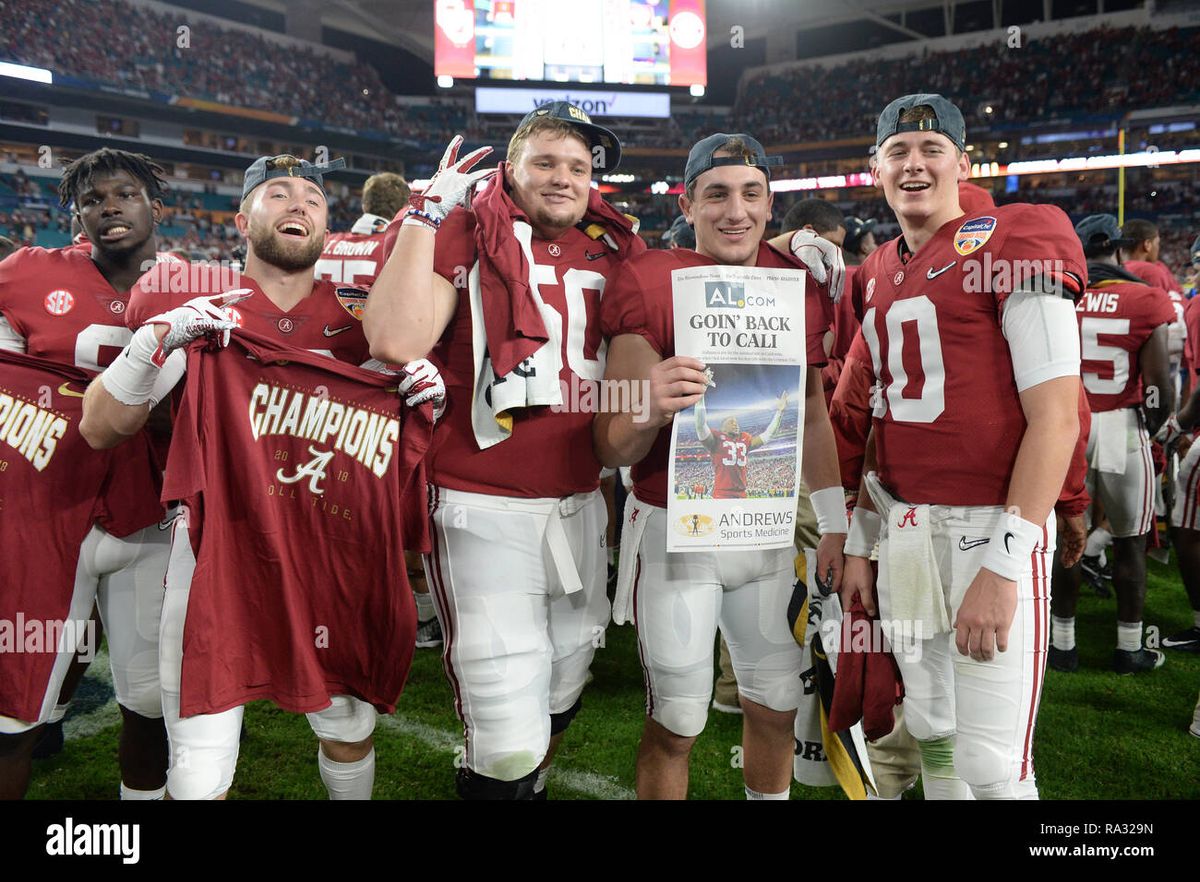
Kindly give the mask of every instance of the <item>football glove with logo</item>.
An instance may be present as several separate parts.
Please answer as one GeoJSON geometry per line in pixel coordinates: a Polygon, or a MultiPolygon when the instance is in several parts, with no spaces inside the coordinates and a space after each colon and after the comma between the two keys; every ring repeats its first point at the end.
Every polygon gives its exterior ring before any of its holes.
{"type": "Polygon", "coordinates": [[[211,335],[221,348],[228,345],[231,330],[238,326],[227,308],[252,296],[252,289],[239,288],[216,295],[193,298],[181,306],[149,318],[146,322],[147,326],[166,324],[168,328],[152,358],[154,364],[161,367],[170,353],[204,336],[211,335]]]}
{"type": "Polygon", "coordinates": [[[181,306],[150,318],[137,330],[126,347],[101,375],[101,383],[115,399],[128,406],[155,405],[174,387],[184,369],[183,355],[168,360],[173,351],[204,335],[220,335],[218,341],[221,346],[228,344],[230,330],[237,326],[225,308],[250,296],[253,291],[244,288],[229,291],[219,295],[194,298],[181,306]],[[155,325],[167,324],[167,330],[162,340],[158,341],[155,325]]]}
{"type": "Polygon", "coordinates": [[[476,184],[494,173],[495,169],[484,169],[471,172],[475,165],[492,152],[492,147],[480,147],[459,160],[458,152],[463,142],[462,136],[456,135],[449,144],[439,164],[438,169],[423,192],[412,196],[410,200],[410,208],[404,215],[403,225],[418,224],[428,226],[436,230],[444,219],[455,207],[464,203],[476,184]]]}
{"type": "Polygon", "coordinates": [[[445,409],[446,388],[443,379],[435,365],[424,358],[406,363],[402,371],[404,377],[398,386],[397,392],[405,398],[405,403],[410,407],[416,407],[427,402],[432,402],[434,420],[439,420],[445,409]]]}
{"type": "Polygon", "coordinates": [[[831,298],[836,304],[840,299],[843,292],[845,276],[845,266],[841,249],[811,230],[799,229],[793,235],[790,242],[790,251],[807,269],[818,283],[827,286],[831,298]]]}

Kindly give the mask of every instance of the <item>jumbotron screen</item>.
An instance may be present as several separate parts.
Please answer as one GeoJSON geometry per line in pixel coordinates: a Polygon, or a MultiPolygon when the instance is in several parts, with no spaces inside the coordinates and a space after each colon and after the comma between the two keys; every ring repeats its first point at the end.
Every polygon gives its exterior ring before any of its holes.
{"type": "Polygon", "coordinates": [[[435,0],[435,75],[465,79],[680,86],[707,85],[705,0],[435,0]]]}

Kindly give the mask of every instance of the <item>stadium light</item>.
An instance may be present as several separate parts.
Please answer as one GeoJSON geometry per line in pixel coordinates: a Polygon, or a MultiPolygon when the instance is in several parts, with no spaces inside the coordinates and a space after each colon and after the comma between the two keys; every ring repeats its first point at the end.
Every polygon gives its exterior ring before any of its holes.
{"type": "Polygon", "coordinates": [[[998,143],[998,149],[1006,149],[1010,144],[1006,141],[1002,141],[998,143]]]}
{"type": "Polygon", "coordinates": [[[453,77],[446,75],[439,75],[437,78],[437,86],[440,88],[448,89],[453,87],[454,83],[453,77]]]}
{"type": "Polygon", "coordinates": [[[700,84],[694,84],[689,87],[689,92],[692,97],[700,98],[704,96],[706,92],[705,86],[700,84]]]}
{"type": "Polygon", "coordinates": [[[0,61],[0,75],[37,82],[51,84],[53,80],[53,76],[51,70],[0,61]]]}

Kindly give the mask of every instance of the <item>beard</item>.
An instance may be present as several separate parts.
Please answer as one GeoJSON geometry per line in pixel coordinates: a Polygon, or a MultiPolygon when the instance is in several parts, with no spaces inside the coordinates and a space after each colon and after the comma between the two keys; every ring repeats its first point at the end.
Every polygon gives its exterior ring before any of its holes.
{"type": "Polygon", "coordinates": [[[294,239],[277,234],[272,228],[260,227],[252,223],[247,232],[247,239],[256,256],[261,260],[287,272],[296,272],[313,267],[319,258],[324,246],[323,237],[312,235],[306,240],[294,239]]]}

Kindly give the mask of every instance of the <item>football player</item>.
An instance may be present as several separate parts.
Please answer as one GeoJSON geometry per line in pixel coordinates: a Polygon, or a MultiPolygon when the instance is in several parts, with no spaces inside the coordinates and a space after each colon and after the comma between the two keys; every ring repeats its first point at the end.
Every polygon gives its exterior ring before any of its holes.
{"type": "Polygon", "coordinates": [[[431,351],[443,368],[450,400],[431,452],[433,550],[425,564],[445,638],[443,657],[466,738],[465,764],[457,774],[457,791],[464,799],[540,799],[553,753],[576,712],[595,649],[601,644],[609,609],[605,586],[605,504],[598,489],[600,466],[590,444],[591,413],[569,408],[569,392],[597,384],[603,374],[606,348],[599,334],[598,305],[618,262],[645,249],[634,223],[604,202],[591,186],[594,173],[612,170],[621,156],[617,138],[567,102],[551,102],[526,115],[509,142],[507,160],[469,207],[467,194],[494,170],[472,170],[491,150],[483,147],[459,159],[460,137],[453,139],[428,187],[405,214],[395,249],[370,294],[364,324],[375,357],[390,362],[422,357],[431,351]]]}
{"type": "Polygon", "coordinates": [[[363,185],[362,204],[363,214],[355,222],[348,233],[330,233],[325,243],[321,256],[316,265],[316,277],[328,279],[338,284],[361,286],[368,289],[373,284],[392,249],[400,224],[392,224],[391,220],[408,201],[411,194],[410,186],[401,175],[385,172],[370,176],[363,185]]]}
{"type": "Polygon", "coordinates": [[[873,173],[900,225],[901,236],[879,247],[860,267],[866,311],[852,357],[869,366],[875,381],[872,434],[867,443],[864,488],[858,497],[847,546],[843,607],[860,595],[869,613],[876,609],[869,554],[880,540],[878,592],[881,619],[924,631],[919,653],[900,653],[906,725],[920,745],[926,798],[1037,798],[1031,747],[1046,655],[1049,559],[1055,544],[1054,504],[1060,493],[1078,435],[1079,343],[1072,302],[1086,276],[1082,252],[1066,215],[1054,206],[1007,205],[963,216],[957,185],[969,175],[962,113],[941,95],[917,94],[893,100],[878,117],[873,173]]]}
{"type": "MultiPolygon", "coordinates": [[[[1168,358],[1168,328],[1176,316],[1166,291],[1147,285],[1119,264],[1118,247],[1129,244],[1112,215],[1094,215],[1084,218],[1075,229],[1088,260],[1088,287],[1076,306],[1082,341],[1082,376],[1092,415],[1088,452],[1088,491],[1104,506],[1114,543],[1113,583],[1117,597],[1117,644],[1113,666],[1118,673],[1135,673],[1153,670],[1165,661],[1164,653],[1143,647],[1142,618],[1146,588],[1145,555],[1146,539],[1153,522],[1155,479],[1149,437],[1158,431],[1173,407],[1174,389],[1168,358]]],[[[1050,665],[1068,672],[1078,667],[1074,619],[1080,573],[1074,568],[1053,596],[1050,665]]]]}
{"type": "Polygon", "coordinates": [[[822,343],[834,305],[816,278],[836,289],[840,282],[840,255],[835,247],[810,248],[810,236],[798,234],[793,243],[814,265],[774,249],[763,239],[773,200],[769,187],[769,160],[759,142],[745,134],[715,134],[695,144],[688,155],[681,209],[696,231],[697,250],[651,251],[623,265],[602,304],[602,330],[611,340],[607,379],[650,384],[650,419],[638,421],[632,413],[600,413],[595,424],[595,445],[605,466],[633,465],[634,490],[626,504],[615,621],[626,621],[632,608],[647,689],[647,714],[638,756],[637,789],[639,798],[687,798],[690,749],[705,725],[711,697],[714,640],[719,624],[732,656],[743,714],[746,796],[751,799],[788,799],[792,770],[794,716],[803,690],[800,678],[801,650],[791,635],[786,615],[794,581],[794,549],[670,554],[666,551],[667,462],[674,414],[701,402],[708,383],[702,362],[675,354],[671,273],[676,268],[725,265],[808,269],[805,291],[807,357],[803,471],[821,532],[816,567],[836,583],[840,578],[846,515],[819,371],[825,357],[822,343]]]}
{"type": "Polygon", "coordinates": [[[1122,226],[1122,235],[1126,244],[1121,250],[1121,264],[1126,271],[1151,286],[1166,291],[1176,316],[1168,327],[1168,353],[1172,377],[1175,384],[1176,396],[1171,403],[1172,408],[1178,403],[1179,375],[1187,333],[1184,317],[1185,302],[1182,291],[1182,287],[1170,269],[1159,259],[1161,239],[1157,225],[1144,219],[1131,219],[1122,226]]]}
{"type": "Polygon", "coordinates": [[[779,398],[769,425],[758,435],[741,431],[736,416],[730,416],[723,420],[720,431],[712,433],[707,422],[705,403],[703,396],[695,405],[695,427],[699,441],[710,453],[714,476],[713,499],[745,498],[747,494],[748,452],[768,443],[777,431],[787,405],[788,396],[785,391],[779,398]]]}
{"type": "MultiPolygon", "coordinates": [[[[199,337],[225,334],[235,327],[359,366],[370,359],[356,310],[362,306],[357,292],[342,294],[332,282],[314,279],[314,267],[325,241],[327,208],[322,175],[342,164],[317,166],[289,155],[258,158],[246,171],[236,224],[247,250],[244,274],[196,264],[183,273],[164,263],[138,280],[129,309],[128,324],[137,331],[121,354],[88,389],[81,432],[95,448],[115,447],[137,431],[147,418],[154,388],[172,388],[184,369],[182,348],[199,337]]],[[[218,596],[189,596],[204,511],[187,511],[174,525],[162,618],[161,665],[163,704],[172,751],[167,789],[171,799],[223,799],[233,781],[245,700],[269,697],[288,709],[305,712],[319,740],[319,772],[331,799],[370,799],[374,776],[373,731],[377,713],[371,703],[347,694],[297,696],[290,689],[302,675],[321,669],[307,657],[294,656],[269,636],[279,631],[280,621],[264,621],[240,601],[247,589],[231,580],[212,586],[218,596]],[[194,613],[227,606],[226,617],[194,613]],[[236,653],[222,643],[231,633],[237,639],[236,653]],[[216,691],[224,697],[220,702],[209,698],[216,691]]],[[[440,394],[440,383],[427,364],[405,366],[412,374],[399,385],[410,405],[440,394]],[[430,385],[410,383],[417,371],[429,369],[430,385]]],[[[209,533],[228,541],[220,524],[209,533]]],[[[299,598],[297,602],[312,606],[315,598],[299,598]]]]}
{"type": "MultiPolygon", "coordinates": [[[[164,171],[145,155],[104,148],[81,157],[65,169],[59,188],[60,200],[86,235],[84,245],[57,249],[23,248],[0,265],[0,347],[82,369],[94,374],[108,365],[132,336],[124,324],[132,285],[156,259],[155,225],[163,213],[164,171]]],[[[158,676],[158,626],[169,544],[160,497],[162,463],[154,448],[163,441],[141,430],[112,458],[95,522],[79,550],[72,604],[91,608],[94,597],[107,635],[114,687],[123,722],[120,746],[122,799],[161,799],[165,783],[167,754],[158,676]]],[[[66,710],[66,695],[59,697],[75,647],[71,647],[53,668],[50,681],[30,686],[44,692],[36,720],[0,719],[0,774],[6,794],[23,794],[32,750],[43,724],[60,721],[66,710]]]]}

